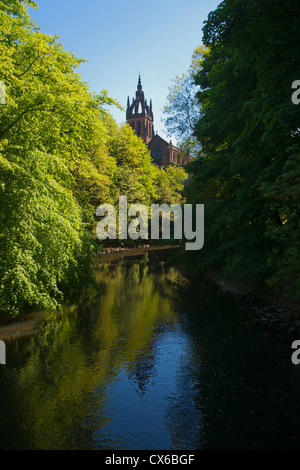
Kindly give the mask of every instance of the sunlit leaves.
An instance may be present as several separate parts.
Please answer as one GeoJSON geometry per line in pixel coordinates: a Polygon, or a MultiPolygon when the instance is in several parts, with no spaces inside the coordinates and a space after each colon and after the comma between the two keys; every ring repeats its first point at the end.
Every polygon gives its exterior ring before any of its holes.
{"type": "Polygon", "coordinates": [[[99,250],[95,243],[95,208],[105,202],[117,204],[119,195],[127,195],[129,203],[136,202],[148,205],[159,200],[181,201],[180,191],[185,174],[182,170],[159,170],[152,162],[148,148],[128,125],[119,127],[110,115],[107,108],[112,105],[122,107],[104,90],[93,95],[76,70],[83,61],[71,53],[65,51],[57,36],[44,35],[27,14],[28,6],[36,7],[32,1],[5,0],[0,2],[0,80],[4,82],[6,89],[6,103],[0,107],[0,311],[14,315],[33,308],[57,308],[63,297],[65,290],[78,291],[89,278],[94,249],[99,250]]]}
{"type": "Polygon", "coordinates": [[[103,106],[115,104],[106,92],[93,96],[75,71],[82,61],[64,50],[57,38],[43,34],[34,26],[26,12],[26,7],[33,2],[17,2],[7,0],[1,2],[0,15],[1,24],[0,43],[1,62],[0,67],[1,78],[6,86],[6,104],[0,106],[0,276],[0,310],[14,315],[28,308],[56,308],[62,297],[61,285],[77,267],[80,273],[79,259],[89,264],[89,242],[84,225],[93,219],[93,203],[98,204],[100,199],[108,199],[115,163],[109,156],[106,146],[108,132],[104,121],[110,121],[103,106]]]}

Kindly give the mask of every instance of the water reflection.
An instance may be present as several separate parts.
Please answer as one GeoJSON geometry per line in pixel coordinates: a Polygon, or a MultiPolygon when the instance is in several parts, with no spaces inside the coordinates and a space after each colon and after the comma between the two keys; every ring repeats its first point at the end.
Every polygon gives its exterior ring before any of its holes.
{"type": "MultiPolygon", "coordinates": [[[[148,254],[139,259],[104,265],[96,274],[97,282],[100,287],[100,296],[94,304],[53,319],[42,327],[38,335],[30,340],[16,341],[8,345],[9,363],[6,370],[1,369],[2,396],[1,403],[14,400],[15,422],[4,418],[6,430],[1,424],[1,448],[38,448],[42,449],[85,448],[113,448],[133,445],[145,447],[145,440],[153,447],[153,436],[142,438],[148,432],[155,434],[161,422],[164,438],[157,439],[158,445],[171,444],[164,422],[163,401],[169,398],[169,388],[174,388],[178,366],[165,363],[165,337],[175,330],[179,320],[176,308],[176,283],[180,283],[180,272],[171,268],[155,273],[149,271],[148,254]]],[[[5,409],[1,409],[1,417],[5,415],[5,409]]]]}
{"type": "Polygon", "coordinates": [[[158,260],[154,253],[107,262],[95,274],[100,293],[89,292],[82,306],[68,310],[62,315],[49,316],[36,335],[7,342],[7,366],[0,366],[0,449],[182,449],[299,448],[300,408],[297,395],[300,387],[300,372],[290,362],[290,346],[264,337],[261,332],[248,325],[250,314],[245,313],[236,300],[219,296],[215,288],[183,273],[183,267],[171,261],[169,255],[160,253],[158,260]]]}

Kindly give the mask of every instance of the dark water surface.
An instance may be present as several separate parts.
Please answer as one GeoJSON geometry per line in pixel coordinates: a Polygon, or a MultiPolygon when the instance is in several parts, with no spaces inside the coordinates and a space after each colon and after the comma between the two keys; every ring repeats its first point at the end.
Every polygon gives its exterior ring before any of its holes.
{"type": "Polygon", "coordinates": [[[37,333],[7,341],[7,365],[0,365],[0,449],[75,449],[140,450],[251,449],[300,449],[300,366],[294,366],[291,361],[291,344],[289,340],[265,337],[262,331],[252,326],[252,317],[235,298],[221,295],[216,287],[200,280],[191,278],[177,262],[176,252],[172,250],[116,259],[104,264],[97,272],[97,282],[102,292],[98,298],[88,297],[83,307],[70,309],[60,316],[54,316],[41,324],[37,333]]]}

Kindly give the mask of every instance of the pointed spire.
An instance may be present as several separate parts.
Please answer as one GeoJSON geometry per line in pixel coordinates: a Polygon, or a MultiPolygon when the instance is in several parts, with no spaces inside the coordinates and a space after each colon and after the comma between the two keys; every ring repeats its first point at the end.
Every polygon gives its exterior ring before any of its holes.
{"type": "Polygon", "coordinates": [[[139,73],[138,85],[137,90],[140,91],[142,90],[141,79],[141,77],[139,73]]]}
{"type": "Polygon", "coordinates": [[[127,102],[127,108],[131,107],[130,106],[130,100],[128,95],[127,102]]]}

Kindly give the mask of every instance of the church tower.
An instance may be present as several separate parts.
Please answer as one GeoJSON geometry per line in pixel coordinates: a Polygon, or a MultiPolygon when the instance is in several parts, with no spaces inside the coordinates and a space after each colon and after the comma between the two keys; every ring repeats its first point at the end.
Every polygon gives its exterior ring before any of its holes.
{"type": "Polygon", "coordinates": [[[127,122],[134,130],[137,135],[142,138],[146,145],[149,143],[154,135],[152,104],[152,100],[151,99],[149,107],[144,97],[144,93],[142,89],[141,78],[139,74],[137,90],[136,94],[135,100],[133,97],[131,105],[130,103],[129,96],[127,102],[126,118],[127,122]]]}

